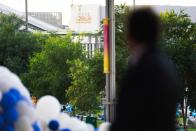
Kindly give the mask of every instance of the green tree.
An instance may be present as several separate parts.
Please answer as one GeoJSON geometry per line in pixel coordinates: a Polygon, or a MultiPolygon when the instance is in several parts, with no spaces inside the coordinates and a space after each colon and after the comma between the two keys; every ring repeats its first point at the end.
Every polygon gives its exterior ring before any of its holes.
{"type": "Polygon", "coordinates": [[[175,63],[177,70],[181,77],[183,86],[185,92],[184,94],[184,98],[188,99],[188,102],[186,107],[184,107],[183,100],[182,101],[182,108],[186,108],[185,113],[183,109],[184,119],[184,123],[186,123],[187,112],[187,108],[189,105],[192,109],[196,109],[195,102],[196,104],[195,97],[196,97],[195,93],[196,84],[194,79],[196,78],[196,74],[195,70],[196,68],[195,63],[194,65],[196,59],[195,54],[195,44],[194,46],[195,38],[195,24],[190,20],[189,16],[182,11],[180,13],[176,13],[173,11],[169,12],[166,12],[161,14],[161,18],[163,26],[163,32],[161,42],[161,46],[162,48],[168,55],[173,61],[175,63]]]}
{"type": "Polygon", "coordinates": [[[104,89],[105,84],[105,80],[102,67],[103,67],[103,57],[101,53],[97,52],[93,57],[84,61],[78,59],[71,61],[70,62],[70,75],[72,79],[71,85],[67,91],[67,97],[68,95],[70,101],[74,106],[76,110],[77,111],[87,113],[93,113],[97,112],[98,108],[101,103],[101,94],[100,94],[104,89]]]}
{"type": "Polygon", "coordinates": [[[29,67],[30,69],[28,74],[26,74],[27,83],[29,83],[31,94],[39,98],[40,97],[47,94],[52,95],[56,97],[63,103],[67,102],[67,98],[65,96],[65,90],[67,90],[70,85],[70,77],[68,73],[70,67],[67,63],[68,60],[83,59],[85,55],[81,52],[83,52],[79,43],[76,43],[72,42],[70,35],[65,36],[67,37],[50,36],[46,41],[45,45],[43,45],[42,51],[38,53],[35,54],[30,60],[30,65],[29,67]]]}
{"type": "Polygon", "coordinates": [[[12,71],[20,75],[28,71],[28,60],[31,55],[35,52],[40,50],[40,44],[45,38],[43,35],[39,34],[34,34],[20,31],[20,28],[23,24],[23,22],[18,18],[14,15],[7,15],[0,13],[0,64],[6,66],[12,71]]]}
{"type": "Polygon", "coordinates": [[[116,5],[115,8],[115,34],[116,54],[116,76],[117,90],[119,89],[124,72],[125,73],[128,63],[128,55],[127,40],[126,35],[127,37],[127,19],[130,12],[130,11],[129,7],[124,4],[122,5],[116,5]]]}

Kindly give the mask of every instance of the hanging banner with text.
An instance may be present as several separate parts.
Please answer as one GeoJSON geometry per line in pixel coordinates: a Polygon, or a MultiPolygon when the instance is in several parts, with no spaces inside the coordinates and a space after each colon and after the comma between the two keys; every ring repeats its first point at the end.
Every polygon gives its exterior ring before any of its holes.
{"type": "Polygon", "coordinates": [[[104,34],[104,73],[108,74],[109,72],[109,19],[107,18],[105,18],[103,22],[104,34]]]}

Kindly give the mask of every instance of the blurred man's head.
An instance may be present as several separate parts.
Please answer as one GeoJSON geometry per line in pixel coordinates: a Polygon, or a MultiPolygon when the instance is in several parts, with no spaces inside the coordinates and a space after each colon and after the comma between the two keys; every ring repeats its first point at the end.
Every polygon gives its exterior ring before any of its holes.
{"type": "Polygon", "coordinates": [[[130,47],[136,46],[139,45],[143,45],[148,47],[153,46],[156,44],[159,38],[160,30],[160,21],[158,16],[152,9],[148,8],[139,8],[141,9],[137,9],[131,13],[130,14],[128,20],[128,38],[129,42],[128,42],[130,47]]]}

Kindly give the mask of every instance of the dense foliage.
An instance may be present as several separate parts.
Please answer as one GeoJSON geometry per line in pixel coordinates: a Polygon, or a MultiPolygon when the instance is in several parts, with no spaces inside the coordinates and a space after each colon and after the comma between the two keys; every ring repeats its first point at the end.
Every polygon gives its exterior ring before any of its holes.
{"type": "Polygon", "coordinates": [[[39,97],[47,94],[55,96],[59,99],[61,103],[65,103],[67,102],[67,98],[65,96],[65,90],[67,90],[71,83],[71,79],[69,73],[69,68],[70,68],[69,64],[66,63],[69,61],[73,61],[71,60],[79,59],[83,60],[85,57],[82,52],[83,52],[79,43],[73,43],[70,36],[68,34],[66,37],[62,37],[54,36],[49,37],[44,44],[41,52],[37,53],[30,59],[29,72],[30,73],[26,74],[26,78],[28,78],[29,87],[31,92],[33,96],[39,97]]]}
{"type": "Polygon", "coordinates": [[[1,13],[0,14],[0,64],[3,65],[7,66],[10,70],[20,75],[20,74],[24,73],[28,71],[29,57],[33,55],[32,54],[40,50],[40,43],[42,43],[46,36],[44,36],[40,34],[36,34],[24,32],[20,30],[20,28],[23,24],[23,22],[14,15],[5,15],[1,13]]]}

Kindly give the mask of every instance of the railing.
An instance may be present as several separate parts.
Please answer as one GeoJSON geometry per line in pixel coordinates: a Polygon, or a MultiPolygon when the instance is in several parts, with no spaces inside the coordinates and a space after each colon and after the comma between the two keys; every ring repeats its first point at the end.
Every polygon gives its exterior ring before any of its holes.
{"type": "Polygon", "coordinates": [[[82,48],[87,52],[87,57],[90,58],[94,55],[95,51],[101,51],[103,48],[103,36],[98,34],[86,34],[82,35],[78,34],[73,34],[72,37],[73,37],[73,41],[76,42],[80,42],[82,44],[82,48]]]}

